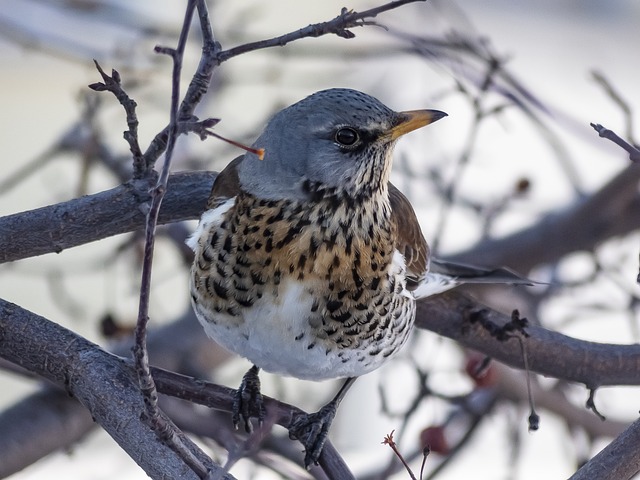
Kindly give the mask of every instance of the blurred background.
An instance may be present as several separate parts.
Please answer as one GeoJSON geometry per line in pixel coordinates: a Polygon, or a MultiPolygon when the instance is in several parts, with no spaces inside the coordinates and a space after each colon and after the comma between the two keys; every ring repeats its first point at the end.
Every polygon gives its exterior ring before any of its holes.
{"type": "MultiPolygon", "coordinates": [[[[598,137],[588,122],[601,123],[632,142],[640,99],[637,87],[640,4],[631,0],[591,1],[432,1],[410,5],[379,15],[376,26],[354,29],[354,40],[327,36],[235,57],[217,68],[209,93],[196,113],[201,117],[222,118],[215,131],[250,145],[272,113],[322,88],[347,87],[365,91],[395,110],[437,108],[450,116],[436,125],[402,139],[397,148],[392,181],[412,200],[426,237],[440,257],[463,252],[482,240],[503,236],[533,225],[550,212],[561,211],[588,197],[628,165],[628,158],[621,149],[598,137]]],[[[174,46],[182,21],[185,1],[5,0],[0,3],[0,64],[2,71],[0,130],[0,216],[23,211],[106,190],[127,180],[128,146],[121,136],[126,127],[123,109],[110,94],[90,92],[87,85],[101,80],[91,60],[97,59],[105,71],[118,70],[128,93],[137,101],[142,150],[169,121],[170,58],[152,53],[155,44],[174,46]]],[[[427,458],[426,472],[441,478],[509,479],[565,478],[611,439],[604,436],[594,438],[543,406],[540,431],[527,434],[527,408],[521,398],[493,397],[500,405],[485,409],[477,425],[461,414],[454,398],[470,398],[484,387],[464,371],[473,355],[434,334],[420,332],[398,361],[358,381],[335,420],[331,436],[358,478],[381,478],[393,455],[381,442],[393,428],[402,451],[416,458],[411,465],[420,470],[420,439],[446,433],[449,446],[427,458]],[[424,377],[433,393],[412,408],[424,377]],[[470,433],[452,460],[442,466],[453,444],[470,433]]],[[[0,266],[0,296],[110,348],[118,339],[103,334],[109,320],[126,330],[137,316],[141,237],[131,233],[65,251],[0,266]]],[[[636,274],[639,240],[637,231],[602,242],[595,252],[575,252],[556,263],[521,273],[556,286],[524,292],[507,289],[499,299],[507,312],[516,306],[547,327],[582,339],[615,343],[638,343],[636,274]]],[[[375,1],[229,1],[209,1],[214,34],[224,48],[279,35],[335,17],[343,6],[359,11],[383,4],[375,1]]],[[[44,459],[11,477],[19,480],[46,478],[64,472],[66,478],[135,479],[147,477],[105,433],[94,430],[84,441],[44,459]]],[[[157,242],[151,303],[151,326],[167,325],[188,313],[187,268],[175,231],[166,226],[157,242]]],[[[193,136],[179,138],[173,170],[220,170],[241,151],[214,139],[203,141],[193,136]]],[[[264,392],[308,410],[317,409],[336,389],[335,383],[315,383],[264,376],[264,392]]],[[[628,422],[637,417],[638,388],[601,389],[596,397],[599,410],[612,420],[628,422]]],[[[0,407],[14,404],[40,387],[37,382],[0,371],[0,407]]],[[[217,369],[207,372],[215,381],[235,388],[249,363],[217,354],[217,369]]],[[[185,86],[197,65],[201,45],[197,24],[191,33],[182,79],[185,86]]],[[[243,460],[231,471],[240,478],[280,478],[268,469],[243,460]]],[[[581,410],[589,393],[582,387],[562,385],[566,400],[581,410]]],[[[194,221],[178,226],[177,237],[196,226],[194,221]]],[[[554,380],[538,379],[544,389],[557,388],[554,380]]],[[[409,478],[401,469],[388,478],[409,478]]]]}

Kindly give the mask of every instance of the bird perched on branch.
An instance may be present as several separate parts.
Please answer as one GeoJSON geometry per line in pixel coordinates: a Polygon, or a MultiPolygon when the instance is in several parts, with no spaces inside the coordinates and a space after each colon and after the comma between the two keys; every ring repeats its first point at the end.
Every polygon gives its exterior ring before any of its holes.
{"type": "Polygon", "coordinates": [[[258,377],[259,369],[308,380],[348,378],[336,397],[316,413],[307,416],[290,427],[290,433],[305,445],[305,466],[317,462],[338,405],[355,378],[376,369],[395,355],[406,341],[414,325],[416,299],[442,292],[463,281],[530,283],[503,268],[491,271],[448,265],[441,274],[430,270],[430,252],[408,199],[389,182],[394,144],[401,136],[447,116],[438,110],[393,111],[369,95],[351,89],[330,89],[316,93],[275,114],[253,146],[264,151],[264,160],[250,152],[230,163],[215,180],[205,213],[189,242],[196,254],[191,273],[191,293],[194,309],[207,334],[224,347],[250,360],[254,366],[246,373],[235,398],[233,419],[237,427],[242,419],[250,432],[249,417],[265,417],[258,377]]]}

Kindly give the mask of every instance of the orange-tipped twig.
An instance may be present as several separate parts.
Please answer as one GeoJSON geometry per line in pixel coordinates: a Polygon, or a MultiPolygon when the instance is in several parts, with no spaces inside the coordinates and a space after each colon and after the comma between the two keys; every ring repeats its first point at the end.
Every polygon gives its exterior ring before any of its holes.
{"type": "Polygon", "coordinates": [[[259,160],[263,160],[265,151],[263,148],[256,149],[245,145],[241,143],[224,137],[214,132],[207,130],[207,134],[247,151],[248,152],[256,154],[258,156],[259,160]]]}
{"type": "MultiPolygon", "coordinates": [[[[386,435],[382,443],[389,446],[402,463],[410,476],[411,480],[418,480],[401,453],[400,452],[393,438],[394,431],[396,430],[392,430],[390,434],[386,435]]],[[[424,468],[424,461],[422,466],[424,468]]],[[[426,460],[426,454],[425,457],[426,460]]]]}

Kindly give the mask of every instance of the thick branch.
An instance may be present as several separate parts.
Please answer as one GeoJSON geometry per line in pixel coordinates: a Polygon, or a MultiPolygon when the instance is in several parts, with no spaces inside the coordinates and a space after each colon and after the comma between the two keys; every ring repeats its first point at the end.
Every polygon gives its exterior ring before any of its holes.
{"type": "MultiPolygon", "coordinates": [[[[70,448],[92,429],[96,426],[87,410],[79,403],[62,390],[45,386],[42,390],[36,392],[20,400],[15,404],[0,413],[0,479],[18,471],[53,452],[70,448]]],[[[170,324],[164,325],[150,332],[148,346],[151,359],[155,366],[180,372],[187,370],[190,374],[204,377],[206,372],[214,370],[227,360],[231,354],[215,344],[205,335],[192,310],[190,308],[186,314],[170,324]]],[[[132,343],[128,340],[113,345],[113,353],[122,356],[129,356],[132,343]]],[[[35,376],[25,369],[2,359],[0,366],[6,372],[8,364],[18,374],[35,376]]]]}
{"type": "MultiPolygon", "coordinates": [[[[525,339],[529,364],[531,371],[547,376],[584,384],[590,388],[618,385],[640,385],[640,345],[620,345],[591,342],[577,339],[530,324],[526,329],[529,337],[525,339]]],[[[481,352],[503,363],[519,369],[524,367],[522,351],[517,340],[497,341],[488,331],[478,324],[471,323],[474,316],[480,314],[487,320],[500,326],[510,321],[510,317],[483,306],[458,291],[454,291],[429,298],[418,302],[416,324],[418,328],[423,328],[452,339],[464,346],[481,352]]]]}
{"type": "MultiPolygon", "coordinates": [[[[106,191],[57,204],[0,218],[0,263],[7,262],[54,252],[58,253],[66,249],[123,233],[139,230],[144,227],[145,217],[151,197],[149,192],[152,187],[151,183],[141,180],[127,183],[106,191]]],[[[181,220],[198,218],[205,206],[215,174],[206,172],[176,173],[170,177],[168,189],[160,212],[159,223],[164,224],[181,220]]]]}
{"type": "MultiPolygon", "coordinates": [[[[66,329],[4,300],[0,300],[0,356],[29,370],[65,388],[69,394],[73,396],[90,412],[92,416],[145,471],[151,478],[198,478],[171,449],[158,440],[154,431],[139,418],[144,411],[143,398],[139,390],[134,372],[129,368],[124,368],[121,359],[106,352],[94,344],[66,329]],[[116,398],[118,402],[117,409],[113,406],[116,398]]],[[[230,478],[187,438],[183,436],[183,441],[207,468],[225,478],[230,478]]]]}

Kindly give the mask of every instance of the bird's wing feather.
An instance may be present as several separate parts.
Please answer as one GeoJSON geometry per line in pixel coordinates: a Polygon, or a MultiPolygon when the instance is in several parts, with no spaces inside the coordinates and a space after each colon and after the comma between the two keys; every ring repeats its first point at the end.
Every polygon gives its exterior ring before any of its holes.
{"type": "Polygon", "coordinates": [[[489,268],[475,266],[451,262],[433,258],[431,260],[430,272],[451,277],[456,279],[458,283],[481,283],[498,284],[502,283],[509,284],[534,285],[539,283],[522,276],[505,267],[489,268]]]}
{"type": "Polygon", "coordinates": [[[394,185],[389,182],[388,186],[389,190],[389,196],[392,212],[391,221],[396,234],[396,248],[405,258],[409,283],[408,288],[411,289],[415,287],[420,280],[424,277],[429,267],[429,247],[422,233],[413,208],[408,200],[394,185]]]}
{"type": "Polygon", "coordinates": [[[441,293],[462,284],[501,284],[524,285],[536,285],[540,283],[521,276],[514,272],[504,267],[496,268],[486,268],[445,261],[431,257],[430,262],[430,268],[428,273],[420,283],[413,289],[412,293],[415,298],[422,298],[441,293]]]}
{"type": "Polygon", "coordinates": [[[244,158],[244,156],[239,156],[229,163],[217,176],[213,184],[207,205],[207,210],[214,209],[227,200],[236,196],[240,193],[241,189],[237,170],[238,166],[244,158]]]}

